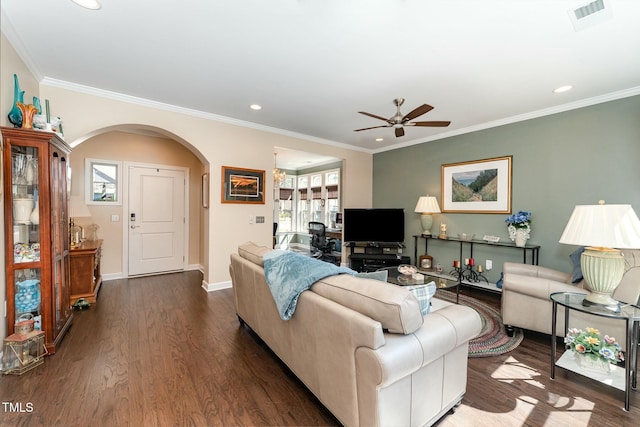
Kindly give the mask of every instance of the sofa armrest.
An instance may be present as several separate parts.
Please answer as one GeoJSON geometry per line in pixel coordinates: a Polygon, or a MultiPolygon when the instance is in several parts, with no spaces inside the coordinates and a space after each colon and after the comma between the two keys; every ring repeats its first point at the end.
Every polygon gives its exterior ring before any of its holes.
{"type": "Polygon", "coordinates": [[[412,374],[422,367],[427,365],[458,347],[466,344],[480,333],[482,329],[482,320],[476,311],[466,306],[452,304],[425,315],[423,326],[412,334],[404,335],[385,333],[385,345],[375,350],[363,347],[359,348],[356,354],[356,359],[363,363],[368,359],[367,376],[373,378],[373,383],[380,387],[384,387],[412,374]]]}
{"type": "Polygon", "coordinates": [[[533,265],[518,263],[504,262],[503,269],[505,280],[507,275],[515,274],[516,275],[533,277],[569,284],[571,280],[571,276],[570,274],[544,267],[533,265]]]}

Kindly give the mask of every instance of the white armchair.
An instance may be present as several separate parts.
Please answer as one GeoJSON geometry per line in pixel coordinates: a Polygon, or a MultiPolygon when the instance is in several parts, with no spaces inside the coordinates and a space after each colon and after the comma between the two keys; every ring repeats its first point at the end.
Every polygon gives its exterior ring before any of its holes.
{"type": "MultiPolygon", "coordinates": [[[[502,316],[508,332],[512,331],[514,326],[547,334],[551,334],[552,303],[549,297],[552,292],[570,292],[589,293],[584,282],[571,284],[571,275],[540,266],[514,263],[505,263],[502,299],[502,316]]],[[[625,272],[621,282],[614,292],[613,296],[616,300],[637,305],[640,297],[640,250],[624,250],[625,260],[625,272]]],[[[589,327],[599,328],[601,332],[615,337],[621,344],[625,346],[625,325],[624,321],[605,318],[574,311],[570,315],[570,326],[582,329],[589,327]]],[[[556,332],[557,336],[564,336],[565,327],[564,322],[564,309],[559,306],[558,311],[556,332]]]]}

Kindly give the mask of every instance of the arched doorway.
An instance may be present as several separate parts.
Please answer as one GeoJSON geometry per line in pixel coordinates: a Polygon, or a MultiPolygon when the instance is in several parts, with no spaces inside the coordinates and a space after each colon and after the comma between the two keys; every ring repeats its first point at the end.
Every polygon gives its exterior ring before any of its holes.
{"type": "MultiPolygon", "coordinates": [[[[201,176],[208,168],[201,153],[188,143],[162,129],[145,126],[123,125],[98,130],[72,143],[74,149],[71,156],[72,177],[71,188],[72,195],[84,195],[87,185],[87,171],[84,160],[88,158],[115,161],[122,165],[123,173],[120,178],[123,184],[122,204],[116,205],[90,205],[91,218],[81,220],[98,226],[99,237],[104,240],[102,265],[104,278],[108,280],[131,275],[129,268],[130,241],[129,236],[130,223],[128,178],[129,166],[142,167],[163,165],[170,169],[181,169],[186,171],[185,218],[185,242],[181,256],[184,256],[183,269],[203,269],[204,259],[208,243],[201,232],[208,220],[201,204],[201,176]]],[[[159,201],[164,194],[156,195],[159,201]]]]}

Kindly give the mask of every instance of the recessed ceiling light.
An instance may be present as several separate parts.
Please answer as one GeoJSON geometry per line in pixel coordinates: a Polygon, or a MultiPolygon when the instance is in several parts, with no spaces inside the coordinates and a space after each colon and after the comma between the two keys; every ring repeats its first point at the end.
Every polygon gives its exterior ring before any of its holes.
{"type": "Polygon", "coordinates": [[[99,0],[71,0],[75,3],[82,7],[87,8],[85,9],[96,10],[101,9],[101,4],[99,0]]]}
{"type": "Polygon", "coordinates": [[[384,140],[383,138],[376,138],[375,140],[376,142],[380,142],[384,140]]]}
{"type": "Polygon", "coordinates": [[[250,109],[255,110],[257,111],[262,109],[262,107],[260,105],[256,104],[251,104],[249,107],[250,109]]]}
{"type": "Polygon", "coordinates": [[[561,86],[553,90],[554,93],[561,93],[569,91],[574,87],[570,85],[563,85],[565,86],[561,86]]]}

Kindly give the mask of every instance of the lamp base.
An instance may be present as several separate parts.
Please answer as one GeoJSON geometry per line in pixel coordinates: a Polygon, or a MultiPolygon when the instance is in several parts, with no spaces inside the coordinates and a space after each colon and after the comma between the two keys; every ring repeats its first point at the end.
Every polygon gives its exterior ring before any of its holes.
{"type": "Polygon", "coordinates": [[[429,236],[433,233],[431,233],[431,229],[433,224],[433,218],[431,214],[422,214],[421,217],[421,223],[423,230],[422,235],[425,236],[429,236]]]}
{"type": "Polygon", "coordinates": [[[583,275],[591,292],[584,299],[583,305],[599,306],[615,312],[619,311],[619,302],[612,298],[612,294],[618,285],[624,273],[625,264],[624,257],[620,251],[615,249],[592,247],[586,247],[581,256],[581,264],[583,275]]]}

